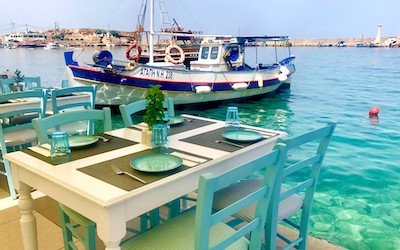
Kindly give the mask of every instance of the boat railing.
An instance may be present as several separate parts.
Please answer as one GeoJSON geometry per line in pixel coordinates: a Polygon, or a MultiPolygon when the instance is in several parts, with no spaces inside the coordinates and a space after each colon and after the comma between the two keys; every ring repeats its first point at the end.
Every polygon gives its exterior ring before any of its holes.
{"type": "Polygon", "coordinates": [[[293,63],[293,61],[295,58],[295,56],[290,56],[280,61],[279,62],[279,63],[281,66],[286,65],[293,63]]]}

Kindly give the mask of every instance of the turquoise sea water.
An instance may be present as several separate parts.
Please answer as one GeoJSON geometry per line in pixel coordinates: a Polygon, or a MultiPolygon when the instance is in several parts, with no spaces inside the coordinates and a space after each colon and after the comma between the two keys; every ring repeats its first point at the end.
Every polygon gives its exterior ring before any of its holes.
{"type": "MultiPolygon", "coordinates": [[[[291,89],[283,91],[275,95],[243,102],[229,101],[208,108],[194,107],[185,108],[177,111],[219,119],[224,119],[227,105],[237,105],[242,123],[286,131],[291,137],[322,126],[331,121],[338,123],[324,163],[317,189],[311,220],[310,234],[351,249],[400,249],[400,149],[400,91],[398,87],[400,83],[400,50],[381,48],[294,48],[290,51],[297,57],[296,62],[297,71],[294,76],[291,89]],[[374,105],[380,108],[378,119],[370,119],[367,114],[374,105]]],[[[0,49],[0,71],[19,68],[25,75],[40,75],[45,86],[57,86],[64,75],[63,50],[21,49],[12,50],[0,49]]],[[[113,50],[114,58],[124,55],[125,47],[113,50]]],[[[86,54],[82,54],[81,59],[91,62],[92,47],[86,54]]],[[[122,126],[119,117],[115,116],[115,126],[122,126]]],[[[250,50],[248,55],[253,56],[255,52],[250,50]]]]}

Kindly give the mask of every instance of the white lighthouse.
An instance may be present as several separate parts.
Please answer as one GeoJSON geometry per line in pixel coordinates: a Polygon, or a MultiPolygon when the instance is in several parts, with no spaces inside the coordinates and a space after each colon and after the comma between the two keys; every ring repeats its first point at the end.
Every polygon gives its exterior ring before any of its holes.
{"type": "Polygon", "coordinates": [[[378,29],[376,37],[374,41],[375,46],[376,45],[380,45],[381,43],[381,26],[383,25],[379,24],[378,27],[378,29]]]}

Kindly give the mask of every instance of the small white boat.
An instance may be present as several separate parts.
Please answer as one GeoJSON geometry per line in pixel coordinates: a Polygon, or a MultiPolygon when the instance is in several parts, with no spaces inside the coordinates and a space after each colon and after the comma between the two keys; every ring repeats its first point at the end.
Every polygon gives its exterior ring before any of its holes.
{"type": "Polygon", "coordinates": [[[55,42],[50,42],[43,48],[46,49],[57,49],[61,47],[61,45],[59,43],[55,42]]]}

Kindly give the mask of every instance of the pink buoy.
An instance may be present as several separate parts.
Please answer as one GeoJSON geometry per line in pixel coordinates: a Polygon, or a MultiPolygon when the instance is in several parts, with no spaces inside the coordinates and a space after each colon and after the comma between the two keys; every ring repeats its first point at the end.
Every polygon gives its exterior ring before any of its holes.
{"type": "Polygon", "coordinates": [[[380,110],[379,107],[374,107],[370,109],[369,114],[371,116],[377,116],[380,110]]]}

